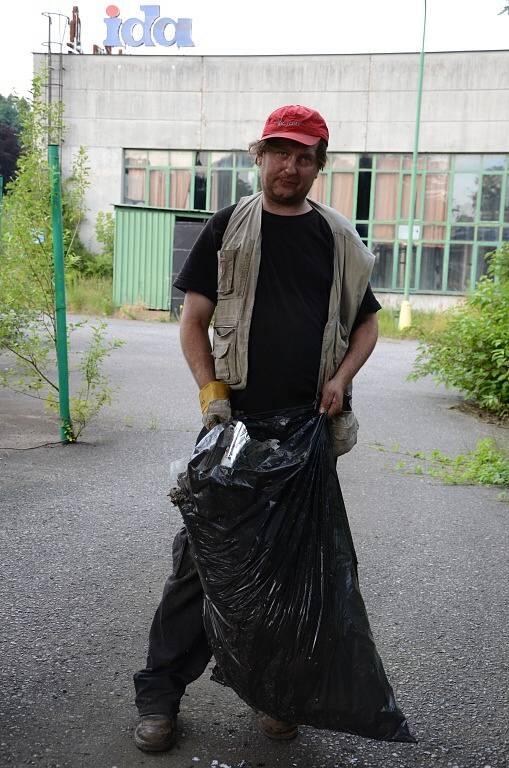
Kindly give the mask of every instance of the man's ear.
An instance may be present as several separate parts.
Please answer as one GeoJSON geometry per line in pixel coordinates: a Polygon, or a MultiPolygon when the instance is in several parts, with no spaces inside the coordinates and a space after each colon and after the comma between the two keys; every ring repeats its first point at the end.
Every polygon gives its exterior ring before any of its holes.
{"type": "Polygon", "coordinates": [[[261,155],[257,155],[255,161],[256,165],[260,166],[261,164],[262,157],[261,155]]]}

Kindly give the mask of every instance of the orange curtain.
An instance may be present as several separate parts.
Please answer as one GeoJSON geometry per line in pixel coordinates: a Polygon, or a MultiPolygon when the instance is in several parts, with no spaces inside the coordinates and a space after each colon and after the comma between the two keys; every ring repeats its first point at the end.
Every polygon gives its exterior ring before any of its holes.
{"type": "Polygon", "coordinates": [[[170,172],[170,207],[174,208],[189,209],[189,198],[191,179],[191,172],[186,170],[175,170],[170,172]]]}
{"type": "Polygon", "coordinates": [[[353,218],[354,213],[353,208],[354,174],[348,173],[333,173],[332,178],[331,201],[331,206],[337,210],[349,219],[353,218]]]}
{"type": "Polygon", "coordinates": [[[161,171],[150,171],[149,205],[160,207],[165,207],[165,172],[161,171]]]}
{"type": "MultiPolygon", "coordinates": [[[[424,218],[425,222],[446,222],[447,216],[447,200],[448,176],[441,174],[427,174],[426,183],[424,207],[424,218]]],[[[444,228],[440,226],[428,226],[425,228],[426,238],[436,240],[443,239],[444,235],[444,228]]]]}
{"type": "Polygon", "coordinates": [[[327,182],[327,178],[326,174],[319,174],[315,180],[310,190],[309,195],[312,199],[322,203],[326,204],[327,201],[326,196],[327,182]]]}
{"type": "Polygon", "coordinates": [[[126,197],[131,201],[144,201],[145,170],[141,169],[128,169],[127,174],[127,186],[126,197]]]}
{"type": "Polygon", "coordinates": [[[383,173],[376,173],[375,199],[374,220],[378,221],[385,220],[392,221],[396,220],[399,174],[383,173]]]}

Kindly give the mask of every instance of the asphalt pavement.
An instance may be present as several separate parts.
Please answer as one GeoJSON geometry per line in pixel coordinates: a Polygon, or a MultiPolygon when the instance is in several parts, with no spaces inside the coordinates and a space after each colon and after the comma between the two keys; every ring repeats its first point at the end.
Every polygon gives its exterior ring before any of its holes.
{"type": "MultiPolygon", "coordinates": [[[[211,682],[208,672],[189,688],[181,707],[179,744],[170,752],[152,757],[137,750],[131,740],[137,717],[133,702],[132,673],[144,665],[148,630],[171,560],[171,541],[182,522],[166,496],[178,462],[187,460],[200,425],[196,388],[181,356],[176,324],[110,320],[107,333],[127,342],[109,358],[106,367],[116,391],[115,401],[91,424],[78,445],[61,447],[55,422],[36,401],[0,389],[1,633],[0,765],[5,767],[33,765],[48,768],[328,768],[501,768],[508,764],[508,568],[507,523],[509,508],[492,488],[447,486],[424,475],[406,474],[395,468],[401,452],[439,449],[451,455],[472,449],[480,437],[491,436],[508,445],[508,430],[484,422],[458,409],[459,396],[426,380],[406,382],[417,346],[411,341],[380,341],[372,358],[355,379],[354,404],[361,426],[358,446],[338,462],[338,471],[358,555],[361,587],[377,645],[399,703],[420,743],[415,746],[384,743],[303,727],[296,741],[276,745],[259,734],[251,710],[230,690],[211,682]]],[[[79,348],[86,331],[79,330],[79,348]]]]}

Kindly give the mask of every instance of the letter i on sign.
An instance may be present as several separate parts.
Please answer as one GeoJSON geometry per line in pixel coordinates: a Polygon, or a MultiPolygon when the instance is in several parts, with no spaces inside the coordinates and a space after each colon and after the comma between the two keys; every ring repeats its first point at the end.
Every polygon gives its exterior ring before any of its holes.
{"type": "Polygon", "coordinates": [[[121,47],[123,44],[120,39],[120,28],[122,24],[122,20],[120,17],[120,9],[114,5],[109,5],[106,9],[107,18],[104,19],[107,30],[107,36],[103,44],[104,46],[121,47]]]}

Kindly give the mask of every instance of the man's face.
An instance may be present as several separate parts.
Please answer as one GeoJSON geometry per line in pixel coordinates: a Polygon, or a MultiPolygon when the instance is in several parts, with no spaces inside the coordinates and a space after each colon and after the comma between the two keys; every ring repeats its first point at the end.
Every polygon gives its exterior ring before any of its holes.
{"type": "Polygon", "coordinates": [[[319,171],[316,153],[318,143],[310,147],[288,139],[271,139],[265,151],[257,157],[256,161],[260,169],[260,177],[263,194],[272,202],[281,205],[295,206],[302,202],[306,197],[319,171]]]}

